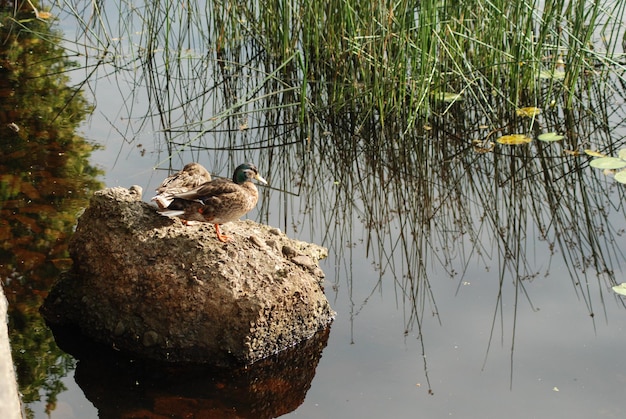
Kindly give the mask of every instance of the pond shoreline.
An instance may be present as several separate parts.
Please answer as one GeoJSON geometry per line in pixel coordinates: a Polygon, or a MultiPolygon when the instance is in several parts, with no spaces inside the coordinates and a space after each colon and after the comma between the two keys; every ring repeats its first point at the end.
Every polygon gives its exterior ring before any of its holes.
{"type": "Polygon", "coordinates": [[[0,286],[0,384],[0,417],[8,419],[22,418],[20,401],[15,371],[12,359],[7,324],[7,317],[8,303],[4,294],[4,290],[0,286]]]}

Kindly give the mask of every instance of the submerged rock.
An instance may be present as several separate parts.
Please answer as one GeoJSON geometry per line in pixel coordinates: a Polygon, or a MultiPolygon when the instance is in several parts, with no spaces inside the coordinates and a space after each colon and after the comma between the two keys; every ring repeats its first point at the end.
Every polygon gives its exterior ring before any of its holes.
{"type": "Polygon", "coordinates": [[[278,352],[308,338],[331,323],[335,315],[322,290],[323,273],[316,262],[328,255],[326,249],[313,244],[291,240],[277,229],[249,221],[239,221],[225,226],[232,240],[227,243],[218,242],[212,224],[185,226],[181,221],[160,216],[153,206],[141,201],[141,195],[136,189],[112,188],[96,192],[79,222],[69,246],[73,269],[57,283],[46,300],[42,311],[49,323],[77,325],[86,336],[117,348],[157,360],[203,362],[215,365],[248,364],[278,352]]]}

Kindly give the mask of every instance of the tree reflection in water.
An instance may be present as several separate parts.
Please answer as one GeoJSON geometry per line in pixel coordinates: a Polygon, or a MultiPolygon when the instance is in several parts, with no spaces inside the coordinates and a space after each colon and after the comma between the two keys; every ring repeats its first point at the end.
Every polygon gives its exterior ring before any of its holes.
{"type": "Polygon", "coordinates": [[[28,409],[28,403],[45,398],[48,412],[54,410],[57,395],[65,389],[60,380],[74,367],[74,360],[56,347],[53,336],[37,311],[51,284],[68,265],[67,240],[71,234],[78,214],[93,191],[102,186],[96,178],[100,172],[87,161],[95,147],[75,132],[91,109],[78,88],[69,86],[66,72],[72,67],[61,45],[59,35],[50,29],[50,23],[33,17],[32,9],[27,5],[16,14],[12,2],[2,1],[0,6],[0,136],[3,142],[0,152],[0,236],[2,240],[0,251],[0,274],[9,305],[9,326],[12,351],[21,393],[28,409]]]}

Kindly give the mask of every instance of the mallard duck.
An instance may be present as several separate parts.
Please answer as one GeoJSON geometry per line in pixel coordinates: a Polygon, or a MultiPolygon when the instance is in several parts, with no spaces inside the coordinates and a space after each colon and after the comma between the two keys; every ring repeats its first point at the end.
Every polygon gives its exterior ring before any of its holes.
{"type": "Polygon", "coordinates": [[[166,178],[156,190],[158,194],[150,199],[156,202],[160,209],[165,209],[171,204],[175,194],[186,192],[204,183],[211,181],[211,176],[207,169],[200,164],[191,162],[185,165],[183,169],[171,176],[166,178]]]}
{"type": "Polygon", "coordinates": [[[259,175],[257,167],[249,162],[238,166],[235,170],[232,179],[214,179],[186,192],[174,194],[172,200],[164,214],[170,216],[177,216],[183,219],[187,225],[191,221],[199,221],[213,223],[219,240],[226,243],[230,238],[220,231],[220,224],[235,221],[254,208],[258,200],[258,192],[256,186],[250,181],[254,179],[264,184],[268,183],[259,175]]]}

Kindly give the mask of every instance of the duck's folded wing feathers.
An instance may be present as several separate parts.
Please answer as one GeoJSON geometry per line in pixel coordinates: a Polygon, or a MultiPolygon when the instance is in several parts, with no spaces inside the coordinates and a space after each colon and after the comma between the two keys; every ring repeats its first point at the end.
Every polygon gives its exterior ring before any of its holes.
{"type": "Polygon", "coordinates": [[[175,198],[190,200],[204,200],[211,197],[234,193],[242,191],[240,186],[227,179],[216,179],[209,182],[207,182],[197,187],[186,192],[179,193],[174,195],[175,198]]]}

